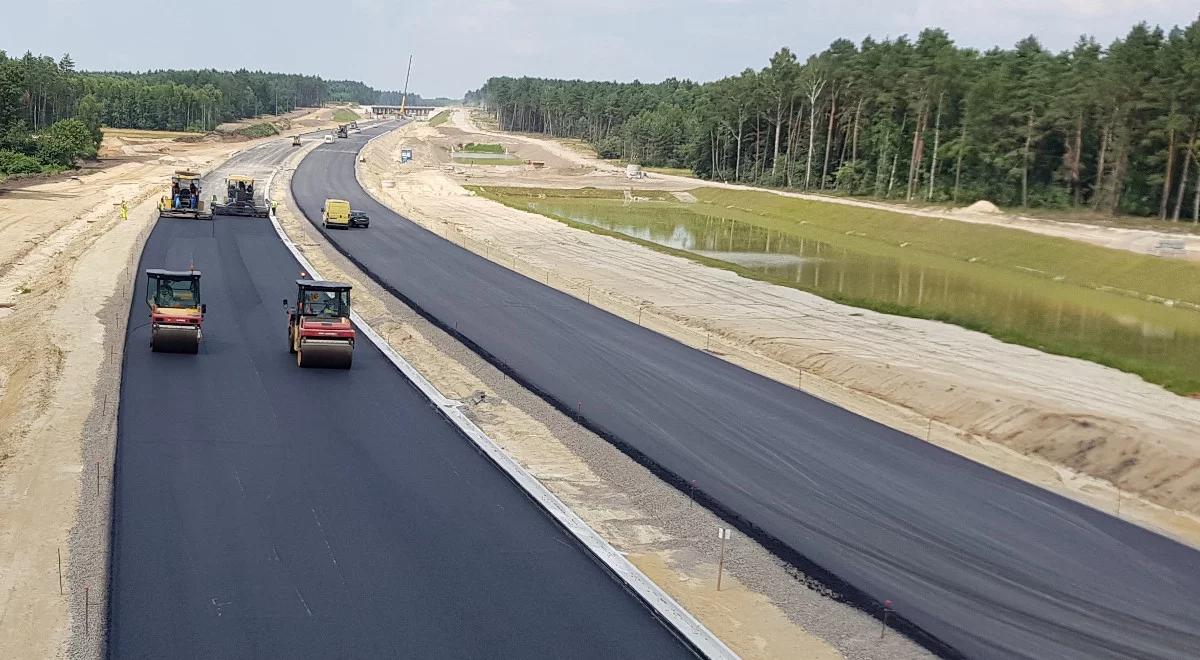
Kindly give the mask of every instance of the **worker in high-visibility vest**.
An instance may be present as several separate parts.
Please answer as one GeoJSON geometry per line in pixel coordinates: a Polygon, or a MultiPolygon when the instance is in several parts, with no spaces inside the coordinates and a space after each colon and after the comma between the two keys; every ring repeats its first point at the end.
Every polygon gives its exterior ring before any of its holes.
{"type": "Polygon", "coordinates": [[[271,202],[271,210],[272,214],[276,214],[277,210],[277,201],[273,200],[271,202]]]}
{"type": "Polygon", "coordinates": [[[128,219],[128,209],[126,201],[122,199],[119,209],[119,213],[120,219],[124,221],[128,219]]]}

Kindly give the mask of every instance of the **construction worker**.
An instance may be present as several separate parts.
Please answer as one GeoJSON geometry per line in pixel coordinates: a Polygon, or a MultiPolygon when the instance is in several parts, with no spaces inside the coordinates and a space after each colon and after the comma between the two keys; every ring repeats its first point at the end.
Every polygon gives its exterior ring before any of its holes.
{"type": "Polygon", "coordinates": [[[277,210],[277,201],[273,200],[271,200],[271,212],[272,214],[276,214],[277,210]]]}
{"type": "Polygon", "coordinates": [[[124,221],[128,219],[128,209],[126,201],[124,199],[120,201],[119,214],[120,219],[124,221]]]}

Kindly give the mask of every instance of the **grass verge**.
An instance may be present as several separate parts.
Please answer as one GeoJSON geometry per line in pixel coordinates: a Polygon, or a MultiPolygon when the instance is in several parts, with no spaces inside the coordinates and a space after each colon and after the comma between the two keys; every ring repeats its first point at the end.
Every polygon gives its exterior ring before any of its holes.
{"type": "Polygon", "coordinates": [[[258,138],[267,137],[279,134],[279,131],[273,124],[264,122],[255,124],[241,128],[235,131],[239,135],[251,138],[258,138]]]}
{"type": "Polygon", "coordinates": [[[490,165],[507,166],[524,165],[524,160],[516,158],[456,158],[452,161],[456,164],[469,165],[490,165]]]}
{"type": "Polygon", "coordinates": [[[451,110],[443,110],[434,115],[428,122],[430,126],[435,127],[439,126],[447,122],[450,118],[451,114],[451,110]]]}
{"type": "Polygon", "coordinates": [[[501,154],[507,153],[504,146],[500,144],[491,144],[469,143],[463,146],[462,151],[470,153],[478,153],[501,154]]]}
{"type": "Polygon", "coordinates": [[[343,108],[339,108],[334,111],[333,116],[334,121],[346,123],[346,122],[357,121],[361,118],[356,112],[343,108]]]}
{"type": "MultiPolygon", "coordinates": [[[[1194,331],[1193,312],[1147,301],[1157,298],[1200,303],[1200,264],[1145,256],[1003,228],[924,218],[883,211],[780,197],[769,193],[700,189],[691,191],[702,202],[695,211],[783,231],[796,231],[802,224],[804,233],[835,245],[920,266],[954,269],[975,274],[985,283],[1014,290],[1036,288],[1050,300],[1078,300],[1092,308],[1153,323],[1189,324],[1194,331]]],[[[1138,375],[1177,394],[1200,393],[1200,374],[1185,363],[1196,361],[1157,353],[1149,357],[1118,347],[1102,345],[1063,335],[1042,335],[1022,327],[986,321],[970,312],[913,306],[878,298],[865,298],[824,290],[809,291],[836,302],[890,314],[940,321],[988,334],[999,340],[1065,356],[1079,358],[1138,375]]],[[[516,209],[538,213],[577,229],[619,239],[746,277],[794,288],[804,288],[789,279],[547,212],[538,200],[620,200],[623,191],[588,189],[579,190],[467,187],[479,195],[516,209]]],[[[650,199],[652,204],[670,203],[660,191],[633,191],[634,196],[650,199]]]]}

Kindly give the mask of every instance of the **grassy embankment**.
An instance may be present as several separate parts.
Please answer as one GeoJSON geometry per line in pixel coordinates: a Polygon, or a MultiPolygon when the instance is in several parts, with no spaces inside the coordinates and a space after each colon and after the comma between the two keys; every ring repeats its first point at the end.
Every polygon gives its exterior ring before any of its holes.
{"type": "Polygon", "coordinates": [[[461,151],[470,153],[505,154],[506,150],[504,146],[500,144],[478,143],[470,143],[463,145],[461,151]]]}
{"type": "Polygon", "coordinates": [[[268,137],[279,134],[279,129],[273,124],[264,122],[255,124],[241,128],[235,131],[239,135],[251,138],[257,138],[268,137]]]}
{"type": "Polygon", "coordinates": [[[361,120],[359,114],[345,108],[337,108],[333,114],[333,120],[337,122],[344,123],[361,120]]]}
{"type": "Polygon", "coordinates": [[[445,123],[451,118],[451,111],[447,110],[443,110],[434,115],[428,122],[429,126],[436,127],[445,123]]]}
{"type": "Polygon", "coordinates": [[[989,295],[1033,296],[1050,307],[1057,305],[1081,306],[1101,316],[1133,320],[1195,337],[1200,312],[1179,307],[1200,305],[1200,264],[1135,254],[1009,229],[910,216],[898,213],[782,197],[768,193],[703,189],[692,190],[700,203],[684,204],[659,191],[635,191],[650,202],[627,207],[621,204],[622,191],[470,187],[483,196],[518,209],[537,212],[579,229],[614,237],[748,277],[807,290],[842,303],[893,314],[943,321],[986,333],[1001,340],[1116,367],[1181,394],[1200,392],[1200,372],[1193,368],[1195,360],[1161,348],[1152,351],[1120,341],[1098,342],[1043,332],[1037,323],[1005,322],[1003,318],[979,312],[978,302],[937,307],[902,304],[886,297],[858,297],[827,290],[814,290],[796,281],[564,217],[562,209],[637,224],[656,214],[693,214],[722,218],[799,236],[875,258],[895,260],[906,267],[936,269],[974,282],[989,295]],[[1165,300],[1178,301],[1175,307],[1160,303],[1165,300]]]}

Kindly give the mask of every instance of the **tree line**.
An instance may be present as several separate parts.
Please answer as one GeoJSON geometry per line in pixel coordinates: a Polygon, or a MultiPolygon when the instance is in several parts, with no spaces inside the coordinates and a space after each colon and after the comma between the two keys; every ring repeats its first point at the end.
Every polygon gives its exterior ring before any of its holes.
{"type": "Polygon", "coordinates": [[[385,93],[356,81],[327,81],[317,76],[272,73],[259,71],[163,70],[138,73],[78,71],[69,54],[57,60],[28,53],[17,59],[0,50],[0,176],[7,174],[52,171],[69,167],[80,159],[94,158],[101,140],[100,126],[157,130],[208,131],[225,122],[271,113],[276,114],[302,107],[320,106],[329,100],[376,104],[385,93]]]}
{"type": "Polygon", "coordinates": [[[843,38],[802,62],[787,47],[777,51],[765,67],[704,84],[671,79],[655,84],[573,81],[497,76],[466,98],[490,110],[504,129],[586,139],[606,158],[621,158],[653,166],[683,167],[710,179],[901,200],[957,203],[985,199],[1007,206],[1089,207],[1098,211],[1200,221],[1200,20],[1168,31],[1142,23],[1106,47],[1089,37],[1081,37],[1072,49],[1054,54],[1030,36],[1009,49],[974,50],[957,46],[942,29],[925,29],[917,38],[867,39],[857,45],[843,38]]]}

